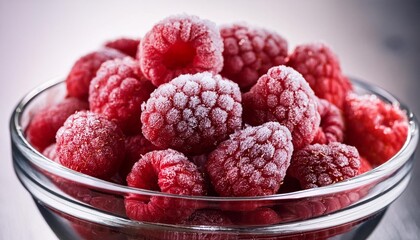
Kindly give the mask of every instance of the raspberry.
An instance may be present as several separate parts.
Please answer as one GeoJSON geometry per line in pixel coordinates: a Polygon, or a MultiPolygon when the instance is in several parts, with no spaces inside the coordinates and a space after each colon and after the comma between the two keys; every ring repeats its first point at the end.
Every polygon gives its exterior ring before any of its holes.
{"type": "Polygon", "coordinates": [[[217,193],[221,196],[258,196],[274,194],[278,191],[288,169],[293,149],[291,139],[291,135],[288,129],[276,122],[270,122],[256,127],[250,127],[232,134],[229,139],[221,143],[208,157],[206,168],[212,183],[217,193]]]}
{"type": "Polygon", "coordinates": [[[235,24],[227,25],[221,27],[220,30],[224,45],[223,58],[224,56],[224,64],[221,75],[238,83],[242,90],[248,89],[257,82],[258,78],[267,72],[271,67],[285,64],[287,55],[287,41],[275,32],[271,32],[262,28],[252,27],[242,23],[235,24]]]}
{"type": "Polygon", "coordinates": [[[347,128],[346,135],[346,140],[350,145],[354,145],[359,151],[361,155],[367,158],[374,167],[385,162],[397,153],[401,148],[406,140],[408,133],[408,122],[406,114],[400,109],[398,105],[392,104],[387,104],[374,95],[369,95],[359,96],[352,94],[347,97],[344,111],[345,115],[347,128]]]}
{"type": "Polygon", "coordinates": [[[360,159],[358,151],[355,147],[350,146],[336,142],[332,142],[327,145],[317,144],[309,145],[298,151],[294,152],[288,172],[291,176],[299,180],[301,187],[305,189],[325,186],[351,178],[357,175],[360,167],[360,159]]]}
{"type": "Polygon", "coordinates": [[[92,52],[83,56],[75,62],[71,70],[66,79],[66,83],[68,95],[74,97],[84,100],[88,100],[89,90],[89,86],[91,81],[95,76],[97,71],[103,62],[113,59],[118,58],[122,58],[126,56],[126,55],[114,49],[108,48],[105,48],[92,52]]]}
{"type": "Polygon", "coordinates": [[[133,58],[136,58],[138,48],[139,48],[140,43],[140,39],[123,38],[119,38],[114,40],[106,42],[103,46],[110,48],[115,49],[133,58]]]}
{"type": "Polygon", "coordinates": [[[197,155],[208,152],[213,149],[219,142],[224,140],[232,133],[241,127],[242,119],[241,93],[237,84],[231,81],[223,79],[218,75],[213,75],[207,72],[191,75],[189,74],[180,76],[168,83],[160,86],[152,93],[148,101],[142,106],[143,110],[141,115],[142,129],[144,136],[155,145],[162,148],[171,148],[187,154],[197,155]]]}
{"type": "Polygon", "coordinates": [[[147,78],[156,86],[163,84],[182,74],[193,74],[199,72],[208,71],[215,74],[221,71],[223,64],[223,59],[222,55],[223,47],[223,43],[218,30],[215,24],[207,20],[203,20],[195,16],[185,15],[177,15],[165,19],[156,24],[145,36],[141,42],[139,56],[141,69],[147,78]]]}
{"type": "Polygon", "coordinates": [[[92,112],[100,113],[116,123],[123,131],[127,135],[139,133],[141,129],[140,115],[141,111],[141,104],[149,98],[150,93],[154,90],[154,86],[147,80],[143,77],[136,61],[129,57],[125,57],[127,58],[110,60],[102,64],[98,71],[96,76],[92,81],[90,87],[89,100],[90,108],[92,112]]]}
{"type": "Polygon", "coordinates": [[[338,108],[342,109],[346,95],[352,90],[351,82],[342,74],[340,64],[338,59],[331,49],[326,45],[322,43],[311,43],[313,44],[308,44],[297,46],[292,54],[289,56],[287,64],[289,66],[300,72],[318,97],[325,99],[337,106],[338,108]]]}
{"type": "Polygon", "coordinates": [[[88,103],[84,101],[80,100],[76,98],[67,98],[58,103],[44,108],[37,112],[33,117],[26,131],[27,139],[37,150],[42,151],[51,144],[55,142],[55,136],[57,131],[63,124],[68,117],[77,111],[84,110],[88,109],[88,103]]]}
{"type": "Polygon", "coordinates": [[[288,128],[292,135],[294,149],[299,149],[312,142],[320,123],[320,117],[317,108],[317,99],[310,87],[301,74],[291,68],[284,66],[278,66],[270,69],[267,74],[261,76],[257,83],[253,86],[249,92],[243,95],[244,121],[252,125],[259,125],[265,122],[273,121],[277,121],[288,128]]]}
{"type": "Polygon", "coordinates": [[[117,172],[119,167],[123,160],[124,154],[124,136],[120,129],[112,122],[100,115],[87,111],[83,111],[74,114],[69,117],[58,131],[56,136],[57,142],[57,154],[62,165],[79,172],[95,177],[106,179],[111,177],[117,172]]]}
{"type": "Polygon", "coordinates": [[[321,119],[320,126],[314,139],[311,143],[327,144],[331,142],[342,142],[344,138],[344,130],[345,126],[344,122],[345,122],[344,118],[340,109],[339,109],[334,105],[326,100],[323,99],[319,99],[318,104],[318,110],[321,119]]]}
{"type": "Polygon", "coordinates": [[[159,148],[155,146],[143,136],[144,135],[140,133],[137,135],[125,137],[125,160],[122,166],[120,171],[122,176],[126,177],[127,175],[131,170],[133,166],[142,156],[143,155],[147,153],[155,150],[159,150],[159,148]]]}
{"type": "MultiPolygon", "coordinates": [[[[159,190],[164,193],[168,193],[180,195],[202,196],[206,194],[205,184],[202,176],[198,171],[196,166],[192,163],[181,153],[171,149],[165,150],[153,151],[146,154],[134,165],[131,172],[127,177],[127,186],[151,190],[159,190]]],[[[189,201],[185,200],[163,197],[154,196],[147,200],[140,196],[131,195],[126,198],[125,203],[127,216],[133,220],[170,223],[179,222],[188,218],[195,209],[189,201]]]]}

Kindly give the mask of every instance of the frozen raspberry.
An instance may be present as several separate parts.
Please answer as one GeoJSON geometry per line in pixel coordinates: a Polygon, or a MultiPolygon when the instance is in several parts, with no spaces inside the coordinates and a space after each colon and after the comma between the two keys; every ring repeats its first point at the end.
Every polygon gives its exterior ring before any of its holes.
{"type": "Polygon", "coordinates": [[[250,127],[232,134],[229,139],[221,143],[208,157],[206,168],[212,183],[217,193],[221,196],[258,196],[274,194],[278,191],[288,169],[293,149],[291,139],[291,135],[288,129],[276,122],[270,122],[256,127],[250,127]]]}
{"type": "Polygon", "coordinates": [[[123,37],[124,38],[119,38],[105,43],[105,47],[115,49],[133,58],[136,58],[138,48],[139,48],[140,43],[140,39],[125,38],[123,37]]]}
{"type": "Polygon", "coordinates": [[[103,62],[113,59],[118,58],[122,58],[126,56],[126,55],[114,49],[108,48],[105,48],[92,52],[83,56],[75,62],[71,70],[66,79],[66,83],[68,95],[74,97],[84,100],[88,100],[89,90],[89,86],[91,81],[95,76],[97,71],[103,62]]]}
{"type": "Polygon", "coordinates": [[[67,98],[58,103],[44,108],[37,112],[33,117],[26,131],[26,135],[28,140],[37,150],[42,151],[51,144],[55,142],[55,138],[57,130],[61,127],[67,118],[74,113],[78,111],[88,109],[88,103],[84,101],[80,100],[76,98],[67,98]]]}
{"type": "Polygon", "coordinates": [[[331,103],[326,100],[322,99],[318,99],[318,110],[321,119],[320,126],[314,139],[311,143],[327,144],[331,142],[342,142],[344,138],[345,121],[343,116],[341,110],[331,103]]]}
{"type": "Polygon", "coordinates": [[[257,82],[258,78],[267,72],[271,67],[285,64],[287,55],[287,41],[282,37],[276,33],[262,28],[252,27],[242,23],[235,24],[227,25],[221,27],[220,30],[224,45],[223,58],[224,56],[224,64],[221,75],[238,83],[242,90],[248,89],[257,82]]]}
{"type": "Polygon", "coordinates": [[[125,160],[121,168],[121,175],[125,178],[131,170],[134,164],[145,154],[152,151],[156,150],[160,150],[159,148],[155,146],[149,141],[144,137],[142,133],[140,133],[137,135],[125,137],[125,160]]]}
{"type": "Polygon", "coordinates": [[[182,223],[185,225],[198,225],[217,226],[223,226],[232,225],[232,222],[228,216],[223,212],[219,210],[207,209],[201,209],[203,210],[198,210],[193,213],[185,222],[182,223]]]}
{"type": "Polygon", "coordinates": [[[84,111],[73,114],[69,117],[58,131],[56,136],[57,142],[57,154],[61,164],[69,168],[91,176],[106,179],[112,177],[117,171],[124,158],[124,138],[123,134],[117,125],[100,115],[92,112],[84,111]]]}
{"type": "Polygon", "coordinates": [[[44,156],[51,160],[55,162],[60,163],[57,155],[56,147],[56,143],[54,143],[52,144],[46,148],[44,150],[42,153],[44,156]]]}
{"type": "Polygon", "coordinates": [[[362,174],[371,170],[372,170],[372,167],[370,163],[366,158],[362,157],[360,157],[360,164],[361,162],[358,175],[361,174],[362,174]]]}
{"type": "Polygon", "coordinates": [[[230,217],[235,224],[240,225],[258,226],[265,225],[269,225],[276,224],[282,221],[281,220],[281,219],[277,213],[273,209],[265,207],[266,208],[259,208],[255,210],[252,211],[234,212],[231,213],[230,217]]]}
{"type": "Polygon", "coordinates": [[[311,44],[306,44],[297,46],[294,51],[289,57],[287,65],[300,72],[318,97],[325,99],[342,109],[346,95],[352,90],[351,82],[342,74],[340,64],[338,59],[331,49],[326,45],[322,43],[313,43],[311,44]]]}
{"type": "MultiPolygon", "coordinates": [[[[202,176],[198,171],[196,166],[191,162],[181,153],[171,149],[165,150],[153,151],[146,154],[134,165],[131,172],[127,177],[127,186],[150,190],[154,190],[173,194],[182,195],[201,196],[206,194],[205,184],[202,176]]],[[[195,210],[191,202],[181,199],[154,196],[147,200],[142,196],[131,195],[126,198],[125,203],[127,216],[131,219],[142,221],[170,223],[179,222],[188,218],[195,210]]]]}
{"type": "Polygon", "coordinates": [[[141,129],[140,115],[141,113],[141,104],[148,99],[154,88],[150,81],[146,80],[142,75],[136,61],[129,57],[125,57],[127,58],[110,60],[103,63],[97,72],[96,76],[92,81],[90,86],[89,101],[91,111],[102,114],[117,124],[123,131],[126,135],[137,134],[141,129]]]}
{"type": "Polygon", "coordinates": [[[360,167],[360,157],[357,148],[336,142],[332,142],[327,145],[317,144],[309,145],[298,151],[294,152],[288,172],[291,176],[299,180],[301,187],[304,189],[319,187],[328,185],[351,178],[357,175],[360,167]]]}
{"type": "Polygon", "coordinates": [[[347,128],[346,135],[346,140],[350,145],[354,145],[359,151],[361,155],[367,158],[373,166],[380,165],[388,160],[400,150],[406,140],[408,133],[408,122],[406,114],[400,109],[398,105],[392,104],[387,104],[374,95],[370,95],[358,96],[354,94],[350,94],[346,100],[345,108],[344,110],[347,128]]]}
{"type": "Polygon", "coordinates": [[[163,84],[182,74],[193,74],[199,72],[208,71],[215,74],[221,71],[223,64],[223,59],[222,55],[223,47],[223,43],[218,30],[215,24],[207,20],[203,20],[195,16],[183,15],[178,15],[166,18],[155,25],[145,36],[141,42],[139,52],[140,65],[143,72],[148,79],[156,86],[163,84]]]}
{"type": "Polygon", "coordinates": [[[249,92],[243,95],[244,121],[252,125],[259,125],[265,122],[273,121],[277,121],[288,128],[292,135],[293,143],[295,150],[299,149],[312,142],[318,129],[320,122],[320,117],[317,108],[317,98],[301,74],[291,68],[284,66],[278,66],[270,69],[267,74],[261,76],[257,83],[253,86],[249,92]]]}
{"type": "Polygon", "coordinates": [[[208,152],[213,149],[219,142],[224,140],[237,129],[241,128],[242,118],[241,93],[237,84],[228,80],[222,79],[220,75],[213,75],[207,72],[191,75],[189,74],[180,76],[168,83],[160,86],[152,93],[147,103],[142,106],[143,110],[141,115],[142,129],[144,136],[155,145],[162,148],[171,148],[187,154],[197,155],[208,152]]]}

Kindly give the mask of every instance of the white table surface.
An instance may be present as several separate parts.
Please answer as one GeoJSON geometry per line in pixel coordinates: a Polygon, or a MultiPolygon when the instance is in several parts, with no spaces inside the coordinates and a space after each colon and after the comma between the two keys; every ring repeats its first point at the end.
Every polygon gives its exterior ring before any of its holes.
{"type": "MultiPolygon", "coordinates": [[[[350,75],[381,86],[393,93],[410,106],[416,114],[420,114],[419,92],[420,88],[420,6],[413,1],[333,1],[272,1],[206,1],[153,1],[85,1],[81,0],[65,1],[42,0],[38,1],[10,1],[0,0],[0,92],[1,153],[5,154],[0,169],[0,240],[32,239],[36,240],[57,239],[42,218],[28,193],[20,184],[13,171],[8,126],[9,116],[14,106],[25,93],[46,80],[58,76],[64,76],[78,57],[99,47],[103,41],[121,36],[140,37],[157,21],[171,14],[182,13],[194,14],[214,21],[218,24],[240,21],[244,21],[259,26],[264,26],[281,34],[289,41],[291,50],[296,44],[322,40],[329,44],[340,57],[344,71],[350,75]]],[[[418,239],[420,235],[420,189],[415,185],[420,179],[420,166],[416,162],[413,179],[405,193],[394,203],[370,239],[418,239]]]]}

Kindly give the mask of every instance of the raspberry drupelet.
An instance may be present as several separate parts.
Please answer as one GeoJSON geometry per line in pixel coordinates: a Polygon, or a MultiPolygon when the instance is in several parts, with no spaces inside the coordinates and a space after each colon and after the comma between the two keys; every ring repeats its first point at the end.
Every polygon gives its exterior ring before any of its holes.
{"type": "Polygon", "coordinates": [[[134,135],[140,132],[141,128],[140,116],[141,112],[141,104],[149,98],[150,94],[155,88],[142,74],[136,61],[130,57],[125,57],[127,58],[110,60],[103,63],[97,72],[96,76],[92,81],[90,87],[89,99],[90,111],[102,114],[117,124],[123,131],[127,135],[134,135]]]}
{"type": "Polygon", "coordinates": [[[259,125],[265,122],[274,121],[279,122],[288,128],[292,135],[294,149],[299,149],[307,145],[312,142],[319,127],[320,121],[320,116],[317,110],[317,98],[310,87],[301,74],[289,67],[283,66],[277,66],[270,69],[267,74],[263,74],[251,90],[243,95],[243,101],[244,113],[243,117],[245,122],[252,125],[259,125]]]}
{"type": "Polygon", "coordinates": [[[342,73],[339,61],[337,57],[327,45],[322,43],[311,43],[297,46],[293,52],[288,58],[287,65],[300,72],[318,97],[325,99],[337,106],[338,108],[342,109],[345,98],[348,93],[352,91],[352,83],[342,73]]]}
{"type": "Polygon", "coordinates": [[[179,76],[168,83],[161,85],[152,93],[148,101],[142,106],[143,110],[141,115],[142,131],[145,137],[155,145],[161,148],[171,148],[182,152],[188,155],[197,155],[208,152],[215,148],[218,143],[226,139],[228,135],[241,128],[242,122],[242,114],[241,95],[240,90],[237,84],[229,80],[222,79],[221,75],[214,75],[208,72],[191,75],[189,74],[179,76]]]}
{"type": "Polygon", "coordinates": [[[26,131],[26,134],[29,141],[36,149],[42,152],[44,149],[53,143],[55,143],[55,138],[57,130],[61,127],[67,118],[74,113],[78,111],[85,110],[89,107],[87,102],[80,100],[76,98],[67,98],[53,105],[47,106],[36,113],[32,119],[26,131]]]}
{"type": "Polygon", "coordinates": [[[141,68],[145,76],[156,86],[163,84],[182,74],[193,74],[199,72],[209,71],[215,74],[221,71],[223,64],[223,59],[222,55],[223,47],[223,43],[218,29],[214,23],[191,15],[176,15],[164,19],[155,25],[144,37],[141,42],[139,52],[139,59],[141,68]]]}
{"type": "MultiPolygon", "coordinates": [[[[171,149],[163,150],[153,151],[146,154],[135,164],[127,177],[127,182],[128,186],[138,188],[159,191],[165,193],[181,195],[199,196],[206,195],[205,183],[203,178],[194,164],[188,160],[186,156],[179,152],[171,149]]],[[[160,196],[153,196],[146,200],[144,196],[129,195],[125,200],[125,204],[127,216],[131,219],[142,221],[169,223],[180,222],[187,219],[195,210],[191,201],[160,196]]]]}
{"type": "Polygon", "coordinates": [[[215,190],[220,196],[260,196],[274,194],[278,191],[286,174],[286,171],[289,166],[293,150],[292,139],[290,132],[287,128],[276,122],[269,122],[259,126],[246,128],[236,132],[230,136],[230,139],[220,143],[218,147],[209,154],[206,165],[206,169],[215,190]]]}
{"type": "Polygon", "coordinates": [[[111,60],[117,58],[124,58],[126,55],[117,50],[110,48],[104,48],[99,50],[89,53],[83,56],[76,61],[66,79],[66,84],[68,95],[74,97],[84,100],[88,100],[90,81],[96,76],[96,72],[104,61],[111,60]]]}
{"type": "Polygon", "coordinates": [[[276,33],[263,28],[253,27],[243,23],[237,23],[233,24],[220,26],[220,31],[224,46],[223,54],[224,64],[221,75],[238,83],[242,91],[249,89],[256,83],[259,77],[267,72],[270,67],[285,64],[288,53],[288,46],[287,42],[283,37],[276,33]]]}
{"type": "Polygon", "coordinates": [[[57,155],[61,164],[76,171],[92,176],[104,179],[108,179],[114,175],[123,161],[124,155],[124,138],[123,134],[116,124],[101,115],[87,111],[82,111],[74,114],[69,117],[58,131],[56,137],[57,145],[57,155]]]}
{"type": "Polygon", "coordinates": [[[351,145],[353,145],[359,150],[360,154],[364,157],[371,163],[373,167],[380,165],[388,160],[400,150],[407,138],[409,125],[406,114],[396,104],[387,104],[374,95],[367,95],[359,96],[351,94],[347,97],[344,110],[347,128],[345,141],[351,145]]]}
{"type": "Polygon", "coordinates": [[[293,153],[293,155],[290,166],[287,173],[298,180],[302,188],[305,189],[325,186],[351,178],[359,174],[360,162],[360,155],[355,147],[336,142],[333,142],[327,145],[319,144],[309,145],[302,149],[293,153]]]}

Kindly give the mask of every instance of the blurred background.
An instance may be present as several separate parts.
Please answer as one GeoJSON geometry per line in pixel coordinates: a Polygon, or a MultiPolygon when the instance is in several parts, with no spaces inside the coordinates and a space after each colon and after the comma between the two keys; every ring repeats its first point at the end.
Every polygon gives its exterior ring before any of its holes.
{"type": "MultiPolygon", "coordinates": [[[[323,41],[330,45],[340,58],[343,71],[349,75],[380,86],[391,92],[410,107],[419,117],[420,111],[420,6],[420,1],[335,1],[329,0],[307,1],[220,1],[162,1],[158,0],[148,1],[85,1],[81,0],[65,1],[42,0],[36,1],[16,0],[12,1],[0,0],[0,106],[1,152],[6,153],[0,168],[0,240],[31,239],[57,239],[38,212],[30,196],[20,184],[13,171],[8,126],[9,118],[13,108],[24,94],[43,82],[58,76],[65,76],[75,61],[81,56],[100,47],[104,41],[123,36],[141,38],[157,21],[171,14],[183,13],[194,14],[211,20],[219,24],[242,21],[276,31],[289,41],[290,51],[298,44],[316,41],[323,41]]],[[[415,186],[420,180],[420,164],[416,162],[413,178],[408,188],[400,198],[392,205],[379,226],[369,239],[418,239],[420,235],[420,189],[415,186]]]]}

